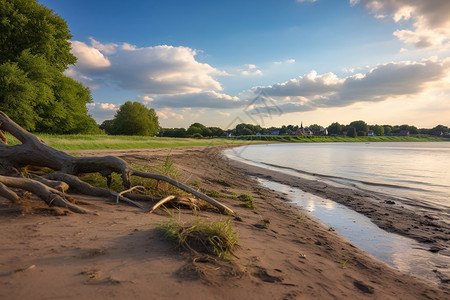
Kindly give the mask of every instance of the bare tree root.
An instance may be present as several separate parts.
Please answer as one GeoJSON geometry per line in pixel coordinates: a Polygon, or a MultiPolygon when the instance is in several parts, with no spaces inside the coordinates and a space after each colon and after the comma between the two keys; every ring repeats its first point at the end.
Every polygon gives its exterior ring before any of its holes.
{"type": "MultiPolygon", "coordinates": [[[[43,176],[43,178],[48,179],[60,181],[67,183],[70,187],[73,190],[86,195],[101,197],[110,198],[114,197],[114,198],[119,200],[130,204],[143,209],[145,208],[142,205],[117,193],[107,189],[99,187],[95,187],[81,180],[76,176],[63,173],[50,173],[43,176]]],[[[130,193],[125,193],[126,195],[130,193]]]]}
{"type": "Polygon", "coordinates": [[[28,166],[47,167],[60,173],[50,174],[36,180],[2,176],[3,180],[0,181],[4,186],[0,187],[0,193],[7,196],[10,200],[15,198],[7,187],[18,187],[36,194],[50,205],[56,205],[68,208],[73,211],[86,212],[86,211],[64,200],[63,192],[56,191],[56,187],[62,191],[68,188],[60,183],[66,182],[72,188],[84,194],[105,197],[113,196],[121,200],[141,208],[143,207],[129,198],[132,194],[127,192],[122,195],[109,190],[95,187],[81,181],[76,176],[81,174],[98,172],[107,179],[108,187],[111,181],[111,173],[121,174],[123,187],[131,189],[131,176],[160,180],[168,183],[209,203],[225,214],[234,215],[234,211],[221,203],[177,181],[165,176],[136,170],[121,159],[113,156],[93,157],[74,157],[62,151],[57,150],[47,145],[39,138],[25,130],[0,111],[0,132],[5,131],[17,138],[22,144],[11,146],[7,144],[6,137],[2,132],[0,136],[0,174],[7,175],[14,173],[19,174],[18,169],[28,166]],[[58,181],[59,183],[51,182],[44,179],[58,181]]]}
{"type": "MultiPolygon", "coordinates": [[[[68,202],[65,198],[63,193],[57,190],[47,186],[37,181],[30,179],[26,178],[10,177],[0,175],[0,183],[5,186],[10,187],[22,189],[30,192],[36,195],[47,203],[50,207],[55,206],[62,207],[68,209],[73,212],[82,213],[89,213],[89,211],[82,208],[72,203],[68,202]]],[[[15,194],[10,189],[9,192],[15,194]]]]}
{"type": "Polygon", "coordinates": [[[17,202],[19,200],[19,196],[14,192],[2,183],[0,183],[0,196],[2,196],[7,199],[13,202],[17,202]]]}

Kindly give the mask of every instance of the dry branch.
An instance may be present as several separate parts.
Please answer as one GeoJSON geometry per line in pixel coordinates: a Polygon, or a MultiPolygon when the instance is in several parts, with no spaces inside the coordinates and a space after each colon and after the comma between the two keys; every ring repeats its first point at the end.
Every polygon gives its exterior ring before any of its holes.
{"type": "Polygon", "coordinates": [[[176,198],[175,196],[171,195],[169,196],[168,196],[162,199],[152,207],[152,209],[147,213],[153,213],[157,208],[166,203],[176,198]]]}

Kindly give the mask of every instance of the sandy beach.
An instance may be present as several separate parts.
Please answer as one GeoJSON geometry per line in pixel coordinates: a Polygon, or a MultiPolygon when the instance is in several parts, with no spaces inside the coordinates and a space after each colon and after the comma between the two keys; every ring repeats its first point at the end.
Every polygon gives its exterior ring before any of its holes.
{"type": "MultiPolygon", "coordinates": [[[[116,155],[131,163],[143,165],[161,165],[169,152],[174,164],[181,174],[179,180],[191,186],[195,183],[201,191],[216,191],[223,195],[252,194],[257,208],[249,209],[238,200],[227,197],[216,198],[237,212],[239,219],[219,214],[213,211],[170,210],[174,218],[187,223],[198,218],[209,220],[225,220],[229,219],[239,238],[239,246],[231,260],[224,261],[213,257],[179,250],[169,241],[161,239],[157,226],[171,217],[163,209],[149,215],[140,209],[107,199],[74,195],[74,199],[88,201],[85,207],[96,213],[89,215],[75,214],[49,208],[41,201],[29,198],[14,204],[0,197],[0,220],[3,230],[0,246],[0,299],[7,299],[197,299],[312,299],[450,299],[449,277],[443,273],[439,285],[401,273],[359,249],[301,209],[290,204],[284,195],[259,186],[252,176],[274,180],[344,204],[366,215],[382,228],[421,240],[432,250],[449,256],[449,223],[389,203],[389,195],[375,194],[353,194],[348,190],[327,186],[322,183],[295,178],[228,160],[220,153],[226,146],[157,149],[82,151],[76,153],[83,156],[116,155]]],[[[153,203],[142,203],[150,209],[153,203]]]]}

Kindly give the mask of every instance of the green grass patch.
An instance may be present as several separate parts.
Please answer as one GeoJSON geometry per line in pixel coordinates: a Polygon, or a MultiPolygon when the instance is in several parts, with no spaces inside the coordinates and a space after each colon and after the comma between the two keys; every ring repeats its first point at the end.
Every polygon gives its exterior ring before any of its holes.
{"type": "Polygon", "coordinates": [[[251,209],[255,209],[255,204],[253,198],[250,194],[242,194],[238,196],[238,199],[244,202],[245,206],[251,209]]]}
{"type": "MultiPolygon", "coordinates": [[[[81,134],[71,135],[40,134],[35,134],[50,146],[62,151],[75,150],[117,149],[131,149],[162,148],[192,146],[236,145],[244,144],[285,143],[306,143],[317,142],[321,143],[332,142],[425,142],[450,141],[450,139],[426,136],[402,137],[393,136],[359,137],[354,138],[337,136],[338,137],[325,136],[240,136],[229,138],[207,138],[203,139],[159,137],[133,136],[92,135],[81,134]]],[[[18,140],[6,133],[8,144],[12,145],[21,144],[18,140]]]]}
{"type": "Polygon", "coordinates": [[[196,222],[192,225],[183,226],[173,218],[168,221],[161,224],[158,228],[161,232],[163,238],[174,241],[177,245],[179,247],[197,252],[215,255],[224,259],[229,259],[234,248],[238,243],[238,239],[236,234],[231,225],[229,220],[223,221],[208,222],[197,218],[196,222]]]}
{"type": "Polygon", "coordinates": [[[350,137],[338,136],[240,136],[234,137],[231,139],[238,140],[263,141],[269,142],[290,143],[320,143],[343,142],[429,142],[450,141],[450,139],[442,138],[438,137],[434,137],[423,135],[417,136],[409,136],[411,137],[403,136],[359,136],[354,138],[350,137]]]}
{"type": "MultiPolygon", "coordinates": [[[[122,136],[100,135],[64,135],[42,134],[37,133],[36,135],[47,143],[50,146],[59,150],[67,151],[68,150],[85,150],[108,149],[133,149],[156,148],[182,147],[187,146],[203,146],[226,145],[238,145],[243,143],[242,141],[223,138],[202,139],[184,138],[155,137],[135,136],[122,136]]],[[[21,144],[18,140],[7,134],[8,144],[12,145],[21,144]]],[[[257,141],[260,144],[265,142],[263,141],[257,141]]]]}

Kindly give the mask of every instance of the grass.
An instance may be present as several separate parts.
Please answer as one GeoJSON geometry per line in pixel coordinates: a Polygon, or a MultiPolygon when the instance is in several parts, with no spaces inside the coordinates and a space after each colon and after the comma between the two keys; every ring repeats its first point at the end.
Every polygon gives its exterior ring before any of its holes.
{"type": "MultiPolygon", "coordinates": [[[[59,150],[67,151],[74,150],[118,149],[135,149],[195,146],[234,145],[247,144],[249,143],[254,144],[277,143],[303,143],[318,142],[322,143],[331,142],[421,142],[444,141],[450,141],[450,139],[426,136],[403,137],[391,136],[380,136],[372,137],[366,136],[353,138],[349,137],[315,136],[240,136],[229,138],[209,138],[205,139],[183,138],[156,137],[134,136],[87,135],[80,134],[74,135],[35,134],[35,135],[42,139],[50,146],[59,150]]],[[[18,140],[6,133],[9,145],[21,144],[18,140]]]]}
{"type": "Polygon", "coordinates": [[[162,223],[158,228],[161,232],[163,238],[171,240],[175,242],[177,246],[182,248],[212,255],[215,255],[228,260],[234,248],[238,243],[238,239],[236,234],[231,225],[229,220],[225,221],[221,221],[209,222],[198,218],[193,225],[184,226],[173,218],[169,219],[171,220],[162,223]]]}
{"type": "MultiPolygon", "coordinates": [[[[238,145],[244,143],[239,140],[232,140],[224,138],[203,139],[183,138],[155,137],[135,136],[120,136],[98,135],[64,135],[42,134],[37,133],[36,135],[43,140],[50,146],[59,150],[67,151],[68,150],[85,150],[108,149],[133,149],[156,148],[182,147],[187,146],[198,146],[231,145],[238,145]]],[[[13,145],[20,144],[20,142],[9,134],[7,134],[8,144],[13,145]]],[[[265,143],[265,141],[258,141],[254,143],[265,143]]]]}
{"type": "Polygon", "coordinates": [[[427,142],[446,141],[450,141],[450,139],[420,135],[418,136],[412,136],[408,137],[398,136],[361,136],[353,138],[349,137],[339,136],[241,136],[233,137],[233,139],[238,140],[251,140],[252,142],[259,141],[289,143],[320,143],[343,142],[427,142]]]}
{"type": "Polygon", "coordinates": [[[253,198],[250,194],[242,194],[238,196],[238,199],[244,202],[245,206],[251,209],[255,209],[255,204],[253,198]]]}

